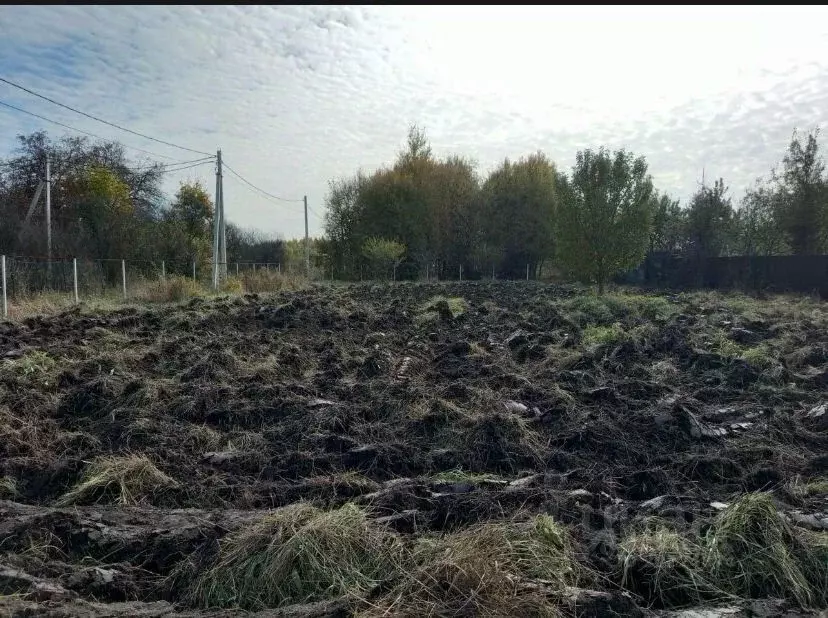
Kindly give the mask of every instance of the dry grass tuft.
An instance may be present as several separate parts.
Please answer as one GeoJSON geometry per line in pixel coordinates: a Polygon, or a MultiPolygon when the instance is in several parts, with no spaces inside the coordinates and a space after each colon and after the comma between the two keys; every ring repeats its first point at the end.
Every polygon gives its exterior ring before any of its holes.
{"type": "Polygon", "coordinates": [[[365,612],[365,616],[393,615],[424,616],[558,616],[553,595],[578,582],[582,575],[567,530],[547,515],[540,515],[528,522],[485,523],[433,540],[422,540],[413,552],[416,566],[402,575],[398,584],[377,604],[365,612]]]}
{"type": "Polygon", "coordinates": [[[186,301],[192,298],[205,296],[206,292],[202,286],[191,278],[176,275],[163,280],[149,282],[137,288],[133,293],[134,298],[139,302],[158,303],[176,303],[186,301]]]}
{"type": "Polygon", "coordinates": [[[103,457],[95,460],[87,466],[80,482],[56,501],[56,506],[66,506],[76,504],[89,504],[103,501],[123,505],[132,505],[145,502],[161,489],[178,486],[176,481],[162,472],[145,455],[129,455],[122,457],[103,457]]]}
{"type": "Polygon", "coordinates": [[[394,535],[368,520],[365,511],[352,504],[325,512],[302,502],[275,510],[255,524],[225,537],[213,565],[197,577],[190,587],[189,596],[191,602],[202,607],[238,607],[255,610],[336,597],[343,595],[365,596],[379,581],[396,573],[401,555],[400,543],[394,535]]]}
{"type": "Polygon", "coordinates": [[[665,522],[652,519],[645,522],[641,529],[625,536],[619,545],[619,560],[622,573],[622,586],[642,596],[647,602],[663,607],[674,607],[698,603],[714,589],[705,579],[701,567],[703,549],[697,542],[668,527],[665,522]]]}

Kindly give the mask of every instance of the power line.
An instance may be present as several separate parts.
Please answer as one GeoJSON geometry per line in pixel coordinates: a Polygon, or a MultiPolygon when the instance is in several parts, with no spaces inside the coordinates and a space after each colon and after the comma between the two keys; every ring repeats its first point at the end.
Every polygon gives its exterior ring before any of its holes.
{"type": "MultiPolygon", "coordinates": [[[[2,101],[0,101],[0,105],[4,106],[11,109],[57,125],[70,130],[101,140],[105,140],[107,139],[96,134],[73,127],[15,106],[2,101]]],[[[124,144],[125,147],[154,156],[172,160],[174,163],[180,163],[172,157],[156,153],[132,146],[124,144]]]]}
{"type": "Polygon", "coordinates": [[[198,154],[209,155],[210,153],[200,151],[155,138],[132,130],[102,119],[69,106],[54,100],[44,95],[40,94],[4,78],[0,77],[0,81],[59,106],[99,122],[152,141],[198,154]]]}
{"type": "Polygon", "coordinates": [[[279,201],[297,203],[304,201],[301,199],[290,199],[277,196],[263,190],[244,178],[227,165],[225,161],[222,166],[233,174],[239,179],[254,189],[269,197],[279,201]]]}
{"type": "Polygon", "coordinates": [[[197,167],[202,166],[209,163],[212,164],[212,161],[204,161],[187,166],[174,169],[165,169],[160,172],[162,173],[167,173],[178,172],[197,167]]]}
{"type": "MultiPolygon", "coordinates": [[[[216,156],[212,156],[188,161],[180,161],[167,164],[161,163],[157,163],[148,166],[132,167],[128,168],[132,171],[142,171],[152,169],[158,167],[166,168],[171,166],[200,163],[211,162],[215,160],[216,156]]],[[[168,170],[160,170],[163,172],[168,170]]]]}

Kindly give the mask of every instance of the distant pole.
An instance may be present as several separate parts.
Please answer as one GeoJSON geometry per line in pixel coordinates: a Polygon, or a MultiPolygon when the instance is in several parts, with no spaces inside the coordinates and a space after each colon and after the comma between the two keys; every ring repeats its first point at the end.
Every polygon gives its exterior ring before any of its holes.
{"type": "Polygon", "coordinates": [[[8,317],[7,288],[6,269],[6,256],[2,255],[0,258],[0,277],[2,284],[2,293],[3,313],[3,317],[6,318],[8,317]]]}
{"type": "Polygon", "coordinates": [[[77,258],[73,258],[73,269],[74,299],[76,304],[79,304],[78,284],[77,258]]]}
{"type": "Polygon", "coordinates": [[[526,269],[526,280],[529,281],[529,265],[527,262],[526,269]]]}
{"type": "Polygon", "coordinates": [[[462,264],[460,264],[459,269],[459,280],[462,281],[462,273],[463,269],[462,268],[462,264]]]}
{"type": "Polygon", "coordinates": [[[430,281],[429,280],[429,264],[426,264],[426,282],[430,281]]]}
{"type": "Polygon", "coordinates": [[[45,207],[46,221],[47,249],[47,283],[51,283],[51,278],[52,244],[51,221],[51,175],[50,156],[47,151],[46,158],[46,203],[45,207]]]}
{"type": "Polygon", "coordinates": [[[493,264],[492,269],[492,280],[495,280],[495,268],[493,264]]]}
{"type": "Polygon", "coordinates": [[[192,273],[193,279],[195,282],[196,278],[196,261],[193,261],[192,266],[192,273]]]}
{"type": "Polygon", "coordinates": [[[279,263],[277,263],[277,272],[281,274],[281,264],[279,263]]]}
{"type": "Polygon", "coordinates": [[[122,259],[122,276],[123,296],[125,300],[127,297],[126,270],[125,265],[125,260],[122,259]]]}
{"type": "Polygon", "coordinates": [[[162,281],[166,281],[165,265],[165,261],[162,260],[161,265],[161,269],[162,281]]]}
{"type": "Polygon", "coordinates": [[[239,264],[237,261],[235,264],[235,270],[236,276],[238,279],[239,273],[239,264]]]}
{"type": "Polygon", "coordinates": [[[304,204],[305,237],[305,250],[306,272],[308,278],[310,278],[310,247],[309,242],[308,219],[308,208],[307,197],[306,194],[303,198],[304,204]]]}

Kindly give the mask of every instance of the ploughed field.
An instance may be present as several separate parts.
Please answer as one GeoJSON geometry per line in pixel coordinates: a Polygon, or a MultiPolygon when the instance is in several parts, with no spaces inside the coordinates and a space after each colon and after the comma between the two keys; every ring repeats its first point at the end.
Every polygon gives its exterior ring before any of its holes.
{"type": "Polygon", "coordinates": [[[0,326],[0,615],[47,616],[527,616],[690,615],[688,608],[712,608],[706,616],[815,615],[828,604],[828,307],[815,300],[692,293],[676,295],[609,294],[602,298],[576,288],[505,282],[454,284],[353,285],[93,313],[82,309],[0,326]]]}

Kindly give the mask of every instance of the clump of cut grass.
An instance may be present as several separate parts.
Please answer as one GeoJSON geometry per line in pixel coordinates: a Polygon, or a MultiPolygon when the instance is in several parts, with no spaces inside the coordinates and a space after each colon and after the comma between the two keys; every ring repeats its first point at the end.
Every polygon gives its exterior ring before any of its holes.
{"type": "Polygon", "coordinates": [[[16,498],[18,494],[17,481],[13,478],[8,476],[0,477],[0,498],[10,500],[16,498]]]}
{"type": "Polygon", "coordinates": [[[701,565],[703,550],[699,543],[668,527],[666,523],[654,518],[644,522],[642,528],[627,535],[619,543],[619,561],[622,574],[622,586],[643,597],[648,603],[663,607],[677,607],[698,603],[712,591],[712,586],[705,580],[701,565]]]}
{"type": "Polygon", "coordinates": [[[725,332],[718,328],[714,333],[709,343],[711,351],[725,358],[730,359],[736,358],[740,356],[742,352],[742,347],[737,343],[728,338],[725,332]]]}
{"type": "Polygon", "coordinates": [[[148,282],[135,291],[134,295],[137,300],[150,303],[177,303],[205,295],[205,291],[199,283],[191,278],[175,275],[162,280],[148,282]]]}
{"type": "Polygon", "coordinates": [[[774,360],[771,349],[766,344],[762,344],[749,348],[742,353],[740,358],[752,366],[760,370],[773,366],[774,360]]]}
{"type": "Polygon", "coordinates": [[[98,458],[87,465],[80,482],[56,501],[56,506],[63,506],[104,502],[125,505],[133,505],[147,501],[160,490],[177,486],[178,482],[162,472],[145,455],[129,455],[121,457],[114,456],[98,458]]]}
{"type": "Polygon", "coordinates": [[[429,422],[437,424],[444,424],[470,418],[470,413],[466,411],[456,404],[445,399],[438,398],[433,400],[427,400],[418,402],[409,407],[407,411],[407,416],[410,420],[429,422]]]}
{"type": "Polygon", "coordinates": [[[818,478],[805,482],[798,478],[788,484],[788,491],[794,496],[801,499],[817,496],[828,496],[828,478],[818,478]]]}
{"type": "Polygon", "coordinates": [[[512,413],[491,412],[493,413],[476,414],[458,423],[449,436],[450,446],[464,458],[466,467],[474,471],[491,469],[513,472],[524,466],[537,465],[544,461],[547,449],[539,434],[530,427],[527,419],[512,413]]]}
{"type": "Polygon", "coordinates": [[[590,325],[606,325],[612,323],[615,318],[613,311],[607,306],[606,297],[600,298],[592,294],[582,294],[566,300],[561,303],[562,308],[571,320],[582,327],[590,325]]]}
{"type": "Polygon", "coordinates": [[[457,318],[466,312],[469,308],[468,303],[461,297],[447,297],[439,295],[433,297],[422,306],[415,317],[415,321],[422,323],[443,319],[449,320],[457,318]]]}
{"type": "Polygon", "coordinates": [[[704,540],[706,546],[704,568],[722,588],[740,596],[754,598],[770,596],[777,596],[793,600],[803,607],[818,606],[826,601],[825,580],[814,582],[815,573],[810,570],[818,561],[817,550],[808,546],[777,510],[768,493],[754,493],[743,496],[718,515],[704,540]]]}
{"type": "Polygon", "coordinates": [[[448,483],[466,483],[475,484],[479,483],[503,481],[504,479],[498,475],[487,473],[475,473],[463,470],[462,468],[457,468],[452,470],[440,472],[431,477],[432,481],[448,483]]]}
{"type": "Polygon", "coordinates": [[[577,584],[583,575],[577,561],[568,531],[547,515],[540,515],[527,522],[501,522],[479,524],[434,540],[421,541],[413,552],[416,566],[403,574],[398,584],[378,603],[362,615],[368,616],[391,615],[424,616],[557,616],[559,612],[547,593],[563,592],[566,587],[577,584]],[[545,587],[525,585],[534,580],[543,580],[545,587]]]}
{"type": "Polygon", "coordinates": [[[21,357],[9,363],[12,369],[20,375],[25,376],[44,374],[48,373],[56,366],[56,360],[43,350],[33,350],[26,353],[21,357]]]}
{"type": "Polygon", "coordinates": [[[218,555],[210,568],[199,574],[191,585],[189,593],[190,601],[201,607],[239,607],[250,611],[347,595],[362,596],[372,589],[379,581],[397,572],[401,546],[394,535],[368,520],[365,511],[352,504],[326,512],[304,503],[298,503],[275,510],[257,522],[222,539],[218,555]]]}
{"type": "Polygon", "coordinates": [[[582,341],[587,346],[613,345],[619,343],[627,338],[627,334],[623,328],[618,324],[614,324],[610,327],[600,326],[592,326],[585,329],[582,334],[582,341]]]}
{"type": "Polygon", "coordinates": [[[341,473],[311,477],[305,481],[310,487],[325,488],[332,488],[335,495],[342,494],[342,495],[351,496],[374,492],[380,490],[380,484],[373,480],[355,471],[347,471],[341,473]]]}

